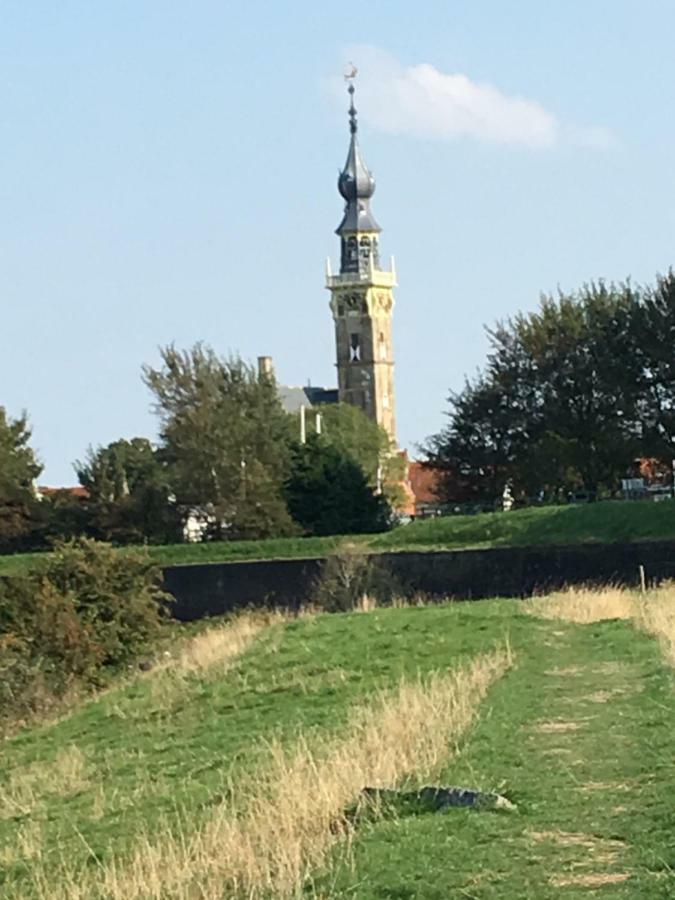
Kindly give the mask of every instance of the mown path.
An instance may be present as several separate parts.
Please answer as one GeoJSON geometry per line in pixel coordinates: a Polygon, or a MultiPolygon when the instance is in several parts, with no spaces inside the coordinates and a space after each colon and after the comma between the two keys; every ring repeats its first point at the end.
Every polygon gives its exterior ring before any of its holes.
{"type": "Polygon", "coordinates": [[[500,790],[519,805],[517,815],[460,810],[403,817],[363,828],[355,838],[349,862],[340,864],[308,890],[313,896],[434,900],[462,898],[511,900],[598,898],[675,898],[675,689],[671,672],[662,664],[656,642],[621,621],[582,626],[533,620],[524,641],[522,629],[514,629],[517,666],[491,690],[479,723],[462,752],[447,767],[439,782],[500,790]]]}

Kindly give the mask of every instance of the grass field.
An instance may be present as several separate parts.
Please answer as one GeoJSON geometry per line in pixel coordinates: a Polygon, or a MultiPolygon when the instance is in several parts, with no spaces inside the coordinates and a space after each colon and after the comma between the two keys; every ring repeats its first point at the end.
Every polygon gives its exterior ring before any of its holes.
{"type": "MultiPolygon", "coordinates": [[[[324,556],[346,540],[363,545],[368,551],[461,549],[587,542],[611,542],[627,540],[675,539],[675,503],[609,501],[600,503],[523,509],[505,513],[488,513],[469,516],[455,516],[416,521],[383,534],[338,537],[295,538],[186,544],[149,547],[150,555],[163,565],[324,556]]],[[[39,563],[42,554],[0,555],[0,575],[29,570],[39,563]]]]}
{"type": "Polygon", "coordinates": [[[284,619],[278,616],[239,619],[178,642],[160,665],[74,710],[59,721],[23,731],[5,743],[0,764],[0,895],[5,899],[131,900],[242,897],[501,899],[675,897],[675,734],[674,730],[675,592],[668,588],[642,599],[626,592],[575,593],[523,602],[501,600],[284,619]],[[427,784],[461,785],[499,791],[518,805],[515,813],[453,809],[439,814],[403,804],[371,817],[344,818],[364,786],[415,789],[427,784]]]}

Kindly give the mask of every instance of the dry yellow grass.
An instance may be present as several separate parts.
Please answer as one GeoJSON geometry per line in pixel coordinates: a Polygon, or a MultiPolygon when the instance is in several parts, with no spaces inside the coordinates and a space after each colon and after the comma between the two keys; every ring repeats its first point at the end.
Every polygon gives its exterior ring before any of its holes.
{"type": "Polygon", "coordinates": [[[594,855],[617,855],[628,846],[623,840],[600,838],[592,834],[563,832],[565,831],[546,831],[542,832],[528,831],[526,836],[536,843],[550,843],[560,847],[577,846],[593,851],[594,855]]]}
{"type": "Polygon", "coordinates": [[[283,621],[285,617],[281,612],[269,611],[261,611],[241,614],[227,624],[210,628],[185,642],[176,659],[169,664],[171,668],[182,673],[203,673],[213,669],[228,665],[231,660],[245,652],[253,641],[265,628],[283,621]]]}
{"type": "Polygon", "coordinates": [[[623,883],[631,877],[630,873],[600,873],[596,874],[569,874],[554,876],[551,879],[551,884],[556,887],[567,887],[576,886],[584,888],[601,888],[607,885],[623,883]]]}
{"type": "Polygon", "coordinates": [[[20,863],[31,863],[42,858],[43,844],[42,823],[37,820],[29,820],[18,826],[15,839],[11,845],[0,848],[0,865],[11,866],[20,863]]]}
{"type": "Polygon", "coordinates": [[[635,613],[635,595],[631,592],[616,587],[605,587],[603,588],[574,588],[525,601],[527,611],[541,618],[562,620],[582,624],[588,624],[599,621],[614,619],[632,619],[635,613]]]}
{"type": "Polygon", "coordinates": [[[562,733],[576,731],[584,727],[584,721],[571,721],[558,720],[552,721],[535,722],[532,726],[529,726],[530,730],[539,733],[562,733]]]}
{"type": "Polygon", "coordinates": [[[76,745],[72,744],[59,751],[52,762],[35,762],[28,766],[10,771],[5,783],[0,786],[0,818],[11,818],[30,815],[40,806],[47,795],[66,797],[74,794],[86,787],[90,781],[90,772],[84,755],[76,745]]]}
{"type": "Polygon", "coordinates": [[[64,862],[57,877],[52,863],[49,869],[36,864],[33,875],[36,892],[44,900],[155,900],[199,898],[203,900],[220,900],[224,897],[296,897],[312,870],[323,863],[335,842],[350,833],[344,810],[357,802],[364,787],[392,787],[409,779],[428,779],[436,772],[475,717],[489,687],[512,663],[508,646],[479,657],[461,669],[413,683],[401,683],[398,689],[353,714],[343,737],[311,743],[302,740],[292,751],[273,744],[256,780],[240,787],[236,805],[221,804],[202,826],[178,830],[165,829],[158,839],[140,838],[132,858],[108,862],[91,871],[70,871],[64,862]]]}
{"type": "MultiPolygon", "coordinates": [[[[255,640],[268,628],[285,620],[287,616],[281,612],[264,610],[242,613],[223,624],[213,626],[183,641],[173,655],[167,653],[161,661],[148,672],[139,676],[147,680],[156,710],[171,711],[180,699],[186,687],[186,680],[195,677],[202,679],[220,677],[249,649],[255,640]]],[[[116,715],[123,719],[135,716],[135,702],[121,700],[114,707],[116,715]]]]}
{"type": "Polygon", "coordinates": [[[630,620],[635,625],[656,637],[669,664],[675,666],[675,583],[669,582],[644,594],[616,587],[579,589],[574,588],[544,597],[538,597],[525,601],[525,608],[530,614],[547,619],[558,619],[574,623],[589,624],[605,620],[618,619],[630,620]]]}
{"type": "Polygon", "coordinates": [[[639,609],[636,619],[638,625],[658,638],[665,657],[671,665],[675,666],[675,585],[671,582],[654,591],[648,592],[644,598],[640,598],[639,609]]]}

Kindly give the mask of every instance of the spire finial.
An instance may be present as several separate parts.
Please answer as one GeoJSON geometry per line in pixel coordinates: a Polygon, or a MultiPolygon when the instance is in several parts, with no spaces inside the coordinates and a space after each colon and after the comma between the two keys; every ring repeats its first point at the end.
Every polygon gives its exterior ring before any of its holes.
{"type": "Polygon", "coordinates": [[[357,132],[357,111],[354,105],[354,91],[355,93],[354,81],[358,73],[358,70],[354,64],[350,62],[348,71],[345,72],[344,77],[348,84],[348,91],[350,95],[349,122],[350,133],[353,135],[357,132]]]}
{"type": "Polygon", "coordinates": [[[357,73],[356,67],[351,62],[344,73],[350,98],[349,113],[349,126],[351,134],[347,158],[345,165],[338,178],[338,191],[346,202],[344,215],[337,234],[360,232],[379,232],[380,230],[369,209],[369,201],[375,191],[375,182],[363,159],[357,140],[357,111],[354,105],[355,80],[357,73]]]}

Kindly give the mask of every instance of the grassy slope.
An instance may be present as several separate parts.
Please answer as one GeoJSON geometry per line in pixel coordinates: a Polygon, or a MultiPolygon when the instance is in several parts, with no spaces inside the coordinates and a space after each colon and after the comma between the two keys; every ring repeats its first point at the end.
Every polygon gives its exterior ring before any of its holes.
{"type": "MultiPolygon", "coordinates": [[[[5,819],[0,807],[0,863],[16,838],[17,830],[39,822],[48,852],[86,860],[88,846],[100,857],[132,847],[137,830],[161,827],[161,816],[173,818],[179,808],[198,818],[227,790],[228,780],[254,767],[264,749],[260,740],[276,735],[293,740],[299,728],[337,730],[357,701],[366,699],[376,688],[395,685],[401,677],[449,666],[503,638],[508,623],[510,606],[490,603],[474,608],[408,609],[298,620],[268,633],[230,674],[219,680],[193,679],[177,700],[153,695],[151,679],[141,679],[134,685],[107,694],[56,725],[26,732],[5,744],[0,762],[0,788],[18,768],[52,763],[60,749],[73,743],[82,751],[92,771],[88,783],[70,797],[43,792],[33,814],[5,819]]],[[[21,876],[22,863],[7,866],[13,878],[21,876]]]]}
{"type": "MultiPolygon", "coordinates": [[[[321,556],[329,553],[344,540],[361,543],[372,551],[454,549],[488,547],[657,539],[675,539],[675,503],[617,502],[523,509],[507,513],[491,513],[416,521],[379,535],[340,537],[271,539],[258,541],[238,541],[188,545],[182,544],[148,548],[150,553],[161,565],[321,556]]],[[[25,571],[39,563],[41,554],[0,556],[0,574],[25,571]]]]}
{"type": "MultiPolygon", "coordinates": [[[[672,726],[673,675],[662,666],[656,643],[619,621],[583,627],[532,619],[510,600],[302,619],[267,635],[229,674],[217,681],[194,680],[177,701],[152,695],[150,678],[105,696],[56,725],[26,732],[5,745],[0,770],[0,786],[19,768],[51,761],[62,746],[74,741],[92,769],[86,784],[69,796],[54,796],[45,785],[31,812],[7,819],[0,809],[0,861],[5,860],[6,877],[21,879],[24,866],[11,855],[17,834],[39,822],[50,855],[86,859],[90,848],[99,858],[131,847],[140,828],[152,830],[179,808],[198,820],[227,789],[228,779],[243,777],[257,765],[260,740],[276,733],[291,741],[298,729],[336,731],[352,706],[380,687],[395,684],[401,676],[448,667],[509,634],[518,666],[493,688],[480,720],[461,756],[448,766],[440,781],[501,789],[520,804],[516,817],[464,811],[403,817],[361,829],[354,844],[354,867],[339,867],[324,884],[320,877],[311,896],[375,898],[544,898],[561,896],[549,879],[568,873],[632,873],[630,882],[603,887],[602,896],[621,898],[673,897],[672,869],[675,865],[675,817],[671,800],[675,779],[672,726]],[[533,839],[529,833],[561,830],[626,841],[615,861],[604,850],[533,839]],[[536,724],[557,719],[579,723],[579,731],[540,733],[536,724]],[[590,698],[597,690],[620,691],[601,704],[590,698]]],[[[589,889],[570,886],[563,891],[565,898],[587,897],[589,889]]]]}
{"type": "Polygon", "coordinates": [[[592,504],[528,508],[505,513],[489,513],[472,516],[447,517],[418,521],[378,536],[373,545],[381,548],[406,549],[518,546],[586,542],[611,542],[627,540],[675,539],[675,503],[669,502],[656,503],[621,501],[608,501],[592,504]]]}

